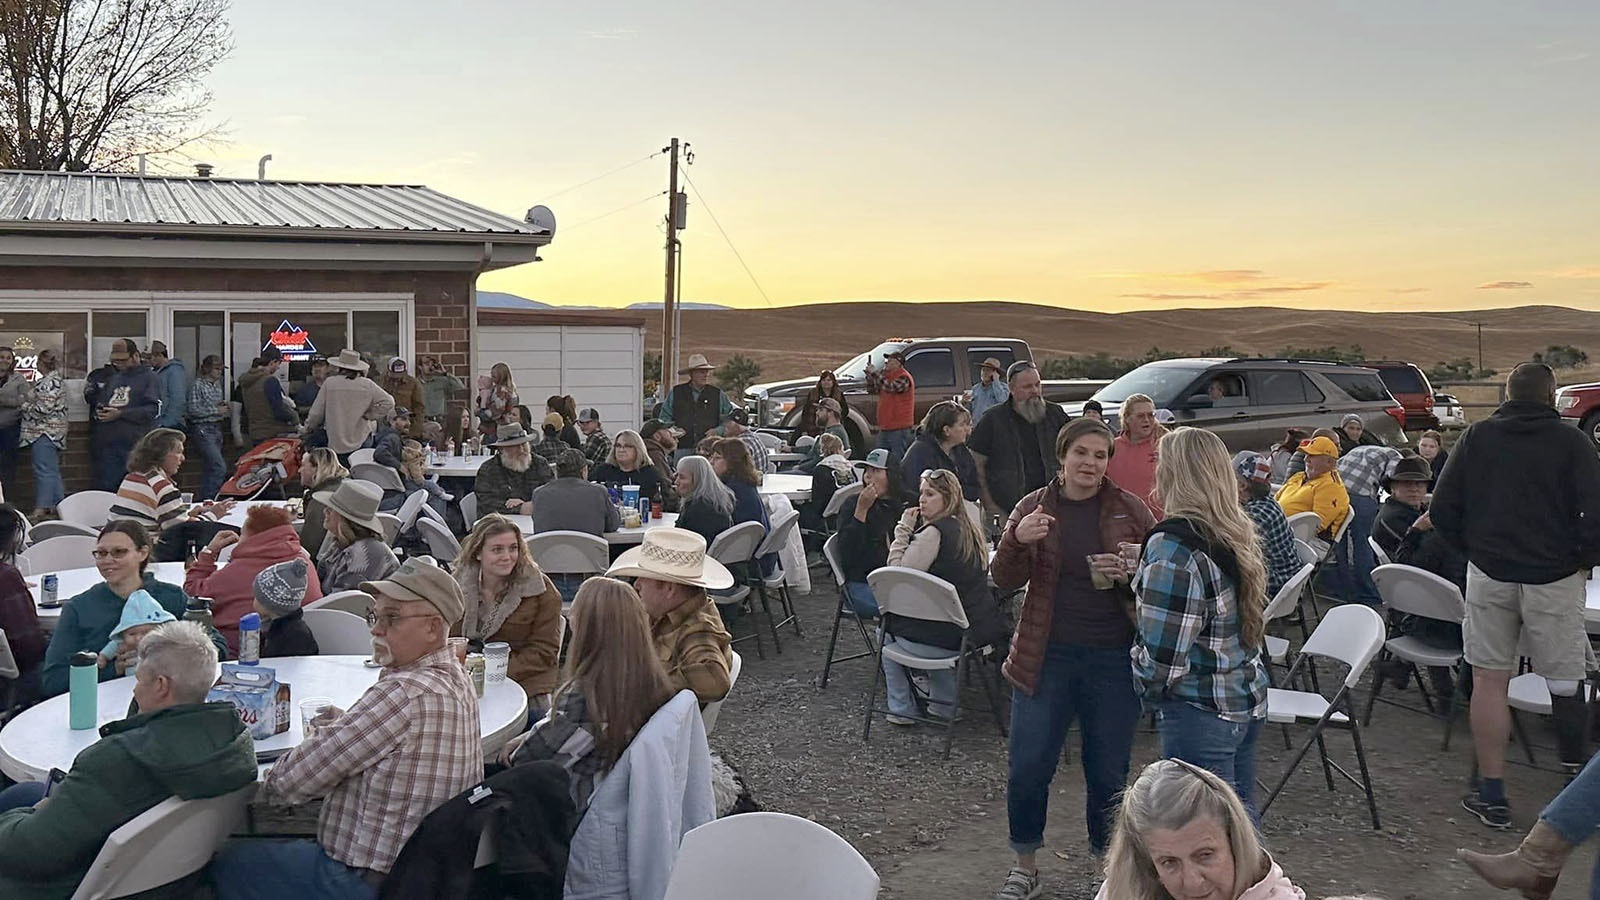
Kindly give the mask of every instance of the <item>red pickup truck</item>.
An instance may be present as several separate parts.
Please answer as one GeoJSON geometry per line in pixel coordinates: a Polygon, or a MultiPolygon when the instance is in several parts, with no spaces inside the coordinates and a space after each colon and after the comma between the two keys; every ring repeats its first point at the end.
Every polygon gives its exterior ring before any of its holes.
{"type": "Polygon", "coordinates": [[[1556,393],[1556,407],[1561,416],[1570,420],[1584,431],[1600,448],[1600,383],[1588,383],[1559,387],[1556,393]]]}

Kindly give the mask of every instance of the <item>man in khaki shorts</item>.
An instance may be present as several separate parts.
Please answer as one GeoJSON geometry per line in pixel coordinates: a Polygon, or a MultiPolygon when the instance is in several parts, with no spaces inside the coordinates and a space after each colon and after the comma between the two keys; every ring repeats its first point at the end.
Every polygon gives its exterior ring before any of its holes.
{"type": "Polygon", "coordinates": [[[1472,425],[1455,444],[1435,491],[1430,519],[1442,538],[1468,556],[1466,614],[1463,625],[1464,655],[1473,672],[1471,724],[1481,782],[1462,804],[1491,828],[1508,828],[1512,820],[1504,788],[1505,748],[1510,732],[1507,686],[1523,654],[1549,687],[1562,764],[1574,775],[1587,760],[1587,712],[1581,687],[1593,665],[1585,625],[1585,572],[1600,560],[1600,459],[1588,436],[1561,420],[1554,407],[1555,376],[1547,365],[1525,362],[1507,380],[1507,399],[1489,419],[1472,425]]]}

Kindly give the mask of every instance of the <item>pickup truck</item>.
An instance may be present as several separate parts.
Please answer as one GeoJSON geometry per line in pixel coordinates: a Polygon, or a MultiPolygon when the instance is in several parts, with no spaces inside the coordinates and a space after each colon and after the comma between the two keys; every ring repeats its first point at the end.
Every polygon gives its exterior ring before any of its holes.
{"type": "MultiPolygon", "coordinates": [[[[881,371],[885,354],[899,349],[916,384],[916,409],[919,420],[934,403],[950,399],[961,400],[964,393],[980,380],[979,369],[985,359],[996,358],[1004,368],[1017,361],[1034,359],[1028,344],[1023,340],[979,337],[940,337],[936,338],[892,338],[832,369],[851,407],[845,427],[850,436],[853,456],[860,457],[875,444],[877,397],[866,390],[866,368],[869,363],[881,371]]],[[[758,427],[779,430],[792,429],[799,416],[799,406],[816,382],[816,376],[749,386],[744,395],[744,404],[758,427]]],[[[1042,393],[1047,402],[1062,403],[1085,400],[1109,382],[1102,380],[1045,380],[1042,393]]]]}
{"type": "Polygon", "coordinates": [[[1561,387],[1556,391],[1556,408],[1561,416],[1576,425],[1600,447],[1600,383],[1586,383],[1561,387]]]}

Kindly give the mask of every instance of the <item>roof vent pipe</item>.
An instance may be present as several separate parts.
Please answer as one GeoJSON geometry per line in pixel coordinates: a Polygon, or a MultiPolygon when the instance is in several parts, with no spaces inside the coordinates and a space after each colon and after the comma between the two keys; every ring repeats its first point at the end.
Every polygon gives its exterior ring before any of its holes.
{"type": "Polygon", "coordinates": [[[195,163],[196,176],[203,179],[209,179],[212,175],[214,165],[207,163],[195,163]]]}
{"type": "Polygon", "coordinates": [[[264,154],[258,161],[258,180],[266,180],[266,169],[267,163],[273,159],[272,154],[264,154]]]}

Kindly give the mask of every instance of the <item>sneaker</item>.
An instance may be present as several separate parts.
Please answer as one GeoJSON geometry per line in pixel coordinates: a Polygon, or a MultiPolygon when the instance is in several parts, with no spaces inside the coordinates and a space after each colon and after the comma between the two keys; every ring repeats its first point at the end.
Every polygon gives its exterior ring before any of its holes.
{"type": "Polygon", "coordinates": [[[1462,801],[1462,807],[1477,817],[1485,826],[1499,830],[1509,829],[1512,825],[1510,807],[1503,803],[1493,804],[1483,800],[1476,791],[1465,796],[1462,801]]]}
{"type": "Polygon", "coordinates": [[[913,726],[917,723],[915,719],[903,716],[892,714],[886,714],[886,721],[891,724],[898,726],[913,726]]]}
{"type": "Polygon", "coordinates": [[[1033,900],[1042,894],[1042,883],[1037,871],[1030,873],[1023,869],[1015,867],[1010,870],[1002,887],[996,895],[995,900],[1033,900]]]}

